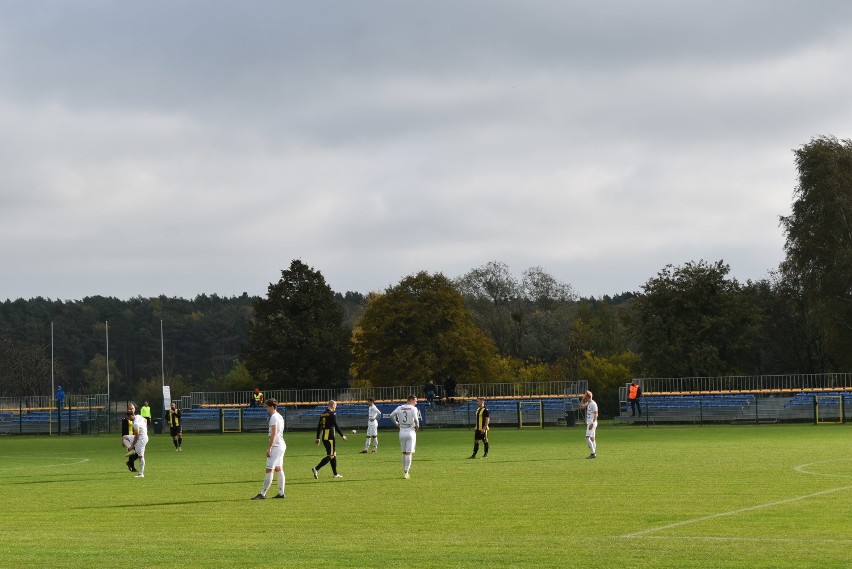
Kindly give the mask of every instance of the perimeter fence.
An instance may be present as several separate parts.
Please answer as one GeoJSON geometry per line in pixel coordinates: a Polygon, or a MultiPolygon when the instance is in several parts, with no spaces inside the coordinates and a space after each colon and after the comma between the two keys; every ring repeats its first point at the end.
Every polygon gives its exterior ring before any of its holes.
{"type": "MultiPolygon", "coordinates": [[[[537,422],[542,425],[573,424],[577,421],[579,396],[588,389],[587,381],[569,382],[544,382],[483,384],[459,384],[450,392],[437,385],[434,398],[427,398],[423,386],[410,386],[290,390],[263,390],[264,398],[276,398],[289,430],[315,428],[318,417],[329,400],[337,400],[341,426],[345,428],[360,426],[366,413],[366,400],[372,397],[387,413],[412,394],[418,396],[425,423],[433,427],[470,425],[476,398],[482,397],[494,403],[493,423],[507,425],[537,422]]],[[[35,397],[0,398],[0,434],[94,434],[117,431],[127,401],[109,401],[106,395],[68,395],[59,412],[59,402],[47,396],[35,397]]],[[[174,399],[184,416],[183,429],[193,431],[260,431],[266,428],[265,412],[255,406],[253,391],[197,392],[174,399]]],[[[155,410],[151,432],[155,434],[164,431],[162,416],[155,410]]]]}
{"type": "Polygon", "coordinates": [[[629,399],[629,384],[619,388],[619,414],[615,422],[644,424],[665,423],[725,423],[827,422],[826,417],[836,417],[836,423],[846,423],[852,420],[852,373],[828,373],[824,374],[807,374],[666,378],[635,378],[643,390],[637,406],[632,405],[629,399]]]}

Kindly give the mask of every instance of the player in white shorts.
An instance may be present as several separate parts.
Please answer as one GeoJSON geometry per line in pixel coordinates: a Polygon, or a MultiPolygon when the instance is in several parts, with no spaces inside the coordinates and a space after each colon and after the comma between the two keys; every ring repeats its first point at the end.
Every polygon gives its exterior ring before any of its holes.
{"type": "Polygon", "coordinates": [[[144,478],[144,472],[146,463],[145,458],[145,449],[148,442],[147,420],[140,415],[136,415],[135,404],[129,404],[128,409],[129,416],[132,420],[132,425],[133,439],[130,448],[133,448],[138,456],[139,462],[139,468],[135,478],[144,478]]]}
{"type": "Polygon", "coordinates": [[[278,472],[278,494],[273,498],[285,498],[285,474],[283,470],[283,460],[286,449],[286,444],[283,438],[284,424],[284,419],[277,411],[278,402],[271,397],[264,402],[269,416],[268,427],[269,438],[266,453],[266,472],[261,492],[251,499],[254,500],[265,499],[273,480],[274,472],[278,472]]]}
{"type": "Polygon", "coordinates": [[[416,432],[419,428],[421,419],[420,413],[416,405],[417,400],[415,395],[409,395],[407,399],[407,403],[399,406],[388,416],[397,426],[399,430],[399,439],[402,452],[402,462],[404,474],[404,478],[410,479],[409,471],[411,466],[412,459],[416,449],[416,432]]]}
{"type": "Polygon", "coordinates": [[[368,398],[367,401],[369,405],[367,412],[368,418],[366,439],[364,449],[359,453],[368,453],[372,442],[373,446],[373,453],[377,453],[378,447],[378,421],[381,417],[381,411],[376,407],[374,398],[368,398]]]}
{"type": "Polygon", "coordinates": [[[586,409],[586,431],[585,435],[587,444],[590,450],[590,454],[587,458],[592,459],[596,458],[596,442],[595,438],[598,421],[598,408],[597,404],[593,399],[593,395],[591,391],[587,391],[579,404],[581,409],[586,409]]]}

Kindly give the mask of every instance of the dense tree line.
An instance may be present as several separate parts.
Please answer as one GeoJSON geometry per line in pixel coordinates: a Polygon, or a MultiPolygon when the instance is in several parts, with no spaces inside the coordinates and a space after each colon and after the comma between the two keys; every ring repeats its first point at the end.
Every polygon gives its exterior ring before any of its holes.
{"type": "Polygon", "coordinates": [[[136,298],[125,301],[100,296],[67,302],[38,298],[0,303],[0,394],[46,394],[49,386],[50,324],[54,326],[55,377],[72,392],[102,392],[109,365],[112,392],[118,397],[157,391],[162,373],[178,391],[248,389],[257,382],[265,388],[325,388],[349,384],[368,385],[417,384],[454,374],[462,383],[585,379],[602,394],[602,412],[612,411],[614,391],[634,376],[702,376],[850,371],[852,364],[852,182],[852,141],[820,136],[794,152],[800,176],[791,215],[780,219],[787,238],[785,262],[765,279],[741,283],[730,276],[730,266],[723,261],[697,260],[664,267],[638,290],[613,297],[578,298],[569,283],[560,282],[540,267],[527,268],[517,280],[505,264],[494,260],[452,281],[440,273],[410,275],[386,290],[365,295],[355,292],[333,293],[319,271],[295,259],[264,297],[136,298]],[[106,357],[107,325],[109,329],[109,362],[106,357]]]}

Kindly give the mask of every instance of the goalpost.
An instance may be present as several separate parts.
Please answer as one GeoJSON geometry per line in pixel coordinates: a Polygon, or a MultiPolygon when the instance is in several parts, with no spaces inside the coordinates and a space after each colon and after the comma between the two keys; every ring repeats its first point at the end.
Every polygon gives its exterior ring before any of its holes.
{"type": "Polygon", "coordinates": [[[815,424],[836,424],[844,422],[843,398],[842,394],[829,394],[827,395],[816,395],[814,399],[815,424]]]}
{"type": "Polygon", "coordinates": [[[227,433],[242,432],[242,409],[237,408],[233,409],[228,409],[222,408],[220,411],[221,433],[227,433]]]}
{"type": "Polygon", "coordinates": [[[543,428],[544,424],[543,419],[543,403],[540,399],[536,401],[518,401],[517,411],[518,413],[518,428],[533,427],[543,428]]]}

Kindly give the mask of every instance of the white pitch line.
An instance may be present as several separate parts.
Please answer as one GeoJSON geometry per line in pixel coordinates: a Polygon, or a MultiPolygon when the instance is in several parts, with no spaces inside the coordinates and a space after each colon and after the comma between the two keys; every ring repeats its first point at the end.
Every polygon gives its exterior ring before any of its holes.
{"type": "MultiPolygon", "coordinates": [[[[796,538],[776,538],[754,537],[737,537],[715,536],[688,536],[678,535],[675,539],[682,540],[721,541],[756,542],[783,543],[791,543],[802,544],[806,543],[823,544],[852,544],[852,540],[844,539],[818,539],[796,538]]],[[[671,540],[672,536],[646,536],[647,539],[671,540]]]]}
{"type": "Polygon", "coordinates": [[[846,458],[842,459],[835,459],[820,461],[799,465],[794,467],[794,471],[804,474],[818,476],[840,478],[850,478],[850,475],[824,473],[811,471],[809,468],[816,465],[839,462],[847,462],[851,460],[850,458],[846,458]]]}
{"type": "MultiPolygon", "coordinates": [[[[53,460],[61,460],[76,461],[74,462],[50,464],[45,464],[15,467],[0,467],[0,471],[25,470],[31,470],[37,468],[50,468],[64,466],[68,466],[90,462],[90,458],[81,458],[77,457],[69,458],[54,457],[53,460]]],[[[30,457],[12,457],[6,456],[1,458],[32,458],[30,457]]]]}
{"type": "Polygon", "coordinates": [[[647,534],[701,522],[709,520],[776,506],[819,496],[843,491],[852,489],[852,485],[825,490],[810,494],[762,504],[736,510],[714,514],[682,521],[666,525],[639,531],[621,536],[625,538],[631,538],[643,536],[647,534]]]}

